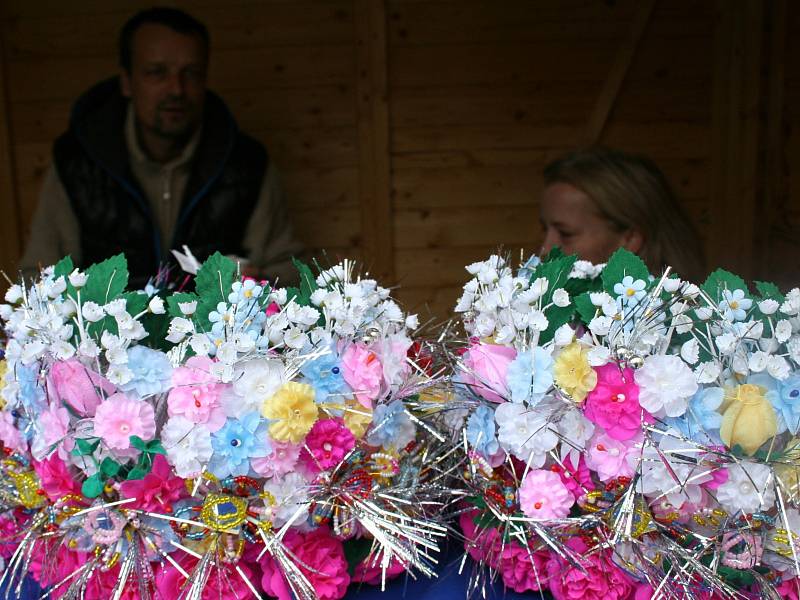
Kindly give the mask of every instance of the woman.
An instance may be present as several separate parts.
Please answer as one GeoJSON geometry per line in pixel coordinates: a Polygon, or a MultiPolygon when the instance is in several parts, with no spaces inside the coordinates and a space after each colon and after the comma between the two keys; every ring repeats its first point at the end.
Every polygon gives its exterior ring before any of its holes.
{"type": "Polygon", "coordinates": [[[579,258],[597,263],[605,262],[616,249],[623,247],[639,255],[655,275],[669,265],[684,278],[692,279],[704,276],[702,250],[695,230],[678,203],[664,175],[650,159],[602,147],[593,147],[573,152],[549,164],[544,171],[545,188],[542,196],[540,214],[544,232],[543,253],[556,245],[569,254],[577,254],[579,258]]]}

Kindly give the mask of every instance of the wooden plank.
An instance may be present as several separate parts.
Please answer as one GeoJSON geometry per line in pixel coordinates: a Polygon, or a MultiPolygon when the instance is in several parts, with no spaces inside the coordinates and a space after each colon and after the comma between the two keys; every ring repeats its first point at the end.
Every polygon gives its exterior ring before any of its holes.
{"type": "Polygon", "coordinates": [[[412,313],[418,314],[421,324],[432,320],[432,325],[440,324],[452,316],[452,311],[462,291],[462,287],[431,287],[426,286],[422,287],[401,287],[396,290],[395,295],[402,307],[412,313]]]}
{"type": "MultiPolygon", "coordinates": [[[[233,8],[227,2],[225,6],[189,7],[190,12],[208,26],[213,50],[273,47],[287,45],[314,45],[351,43],[353,35],[353,18],[350,1],[340,0],[336,2],[295,2],[269,6],[262,4],[245,5],[233,8]]],[[[72,3],[76,11],[69,14],[24,16],[9,19],[5,25],[8,56],[12,59],[58,55],[64,57],[96,57],[115,54],[119,30],[135,10],[79,14],[77,3],[72,3]]]]}
{"type": "Polygon", "coordinates": [[[365,256],[369,260],[371,273],[385,285],[394,283],[394,274],[390,182],[389,129],[387,75],[386,20],[385,4],[383,0],[355,0],[356,22],[357,103],[358,115],[359,157],[359,199],[361,207],[361,228],[365,256]]]}
{"type": "Polygon", "coordinates": [[[328,207],[332,209],[352,208],[358,205],[358,170],[354,167],[328,169],[301,169],[282,172],[282,179],[288,202],[299,207],[328,207]]]}
{"type": "Polygon", "coordinates": [[[361,217],[359,207],[329,209],[316,207],[312,208],[304,208],[289,206],[290,216],[298,238],[309,248],[356,248],[362,246],[362,242],[359,225],[361,217]]]}
{"type": "MultiPolygon", "coordinates": [[[[581,143],[583,123],[577,122],[570,124],[553,124],[506,126],[474,126],[452,127],[445,126],[409,127],[395,131],[392,140],[392,152],[419,152],[466,151],[479,148],[530,149],[552,150],[559,154],[581,143]]],[[[642,124],[613,122],[609,125],[605,139],[606,144],[651,155],[657,158],[703,158],[707,157],[709,132],[706,124],[689,122],[657,122],[648,124],[646,136],[642,134],[642,124]]]]}
{"type": "MultiPolygon", "coordinates": [[[[0,211],[4,217],[0,221],[0,268],[13,278],[17,263],[21,254],[22,247],[19,233],[20,229],[19,214],[15,189],[13,148],[11,143],[12,137],[8,97],[8,91],[10,84],[7,79],[7,72],[5,63],[4,40],[0,33],[0,211]]],[[[5,290],[5,282],[0,287],[5,290]]]]}
{"type": "Polygon", "coordinates": [[[629,33],[619,48],[608,76],[597,99],[587,124],[585,139],[587,145],[593,145],[599,141],[606,126],[624,80],[627,74],[655,8],[656,0],[644,0],[637,7],[629,33]]]}
{"type": "MultiPolygon", "coordinates": [[[[220,50],[212,53],[209,82],[210,88],[218,90],[225,95],[232,90],[256,90],[333,85],[345,85],[353,81],[354,71],[351,45],[329,46],[288,46],[269,49],[245,50],[220,50]]],[[[100,57],[58,57],[17,59],[8,63],[9,79],[15,82],[10,97],[12,103],[47,100],[61,100],[72,101],[92,84],[117,72],[116,59],[114,54],[100,57]]]]}
{"type": "MultiPolygon", "coordinates": [[[[474,262],[486,260],[490,255],[498,252],[498,245],[453,247],[441,248],[406,248],[396,250],[395,265],[398,286],[411,287],[428,286],[432,287],[453,286],[463,286],[471,277],[464,268],[474,262]]],[[[519,256],[521,248],[504,246],[503,250],[515,257],[519,256]]],[[[539,249],[530,247],[525,252],[526,256],[539,249]]]]}

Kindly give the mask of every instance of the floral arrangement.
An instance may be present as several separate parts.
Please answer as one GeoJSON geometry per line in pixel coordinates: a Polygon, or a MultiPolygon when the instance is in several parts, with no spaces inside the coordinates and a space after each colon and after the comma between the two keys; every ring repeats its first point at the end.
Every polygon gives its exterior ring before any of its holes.
{"type": "Polygon", "coordinates": [[[557,253],[514,270],[498,255],[466,268],[472,276],[457,306],[468,338],[458,340],[454,386],[464,420],[457,432],[462,448],[461,485],[466,495],[456,503],[465,548],[476,564],[469,590],[480,593],[488,580],[499,579],[516,592],[549,590],[554,598],[797,598],[800,591],[800,471],[797,463],[800,445],[800,289],[784,295],[772,284],[756,282],[754,292],[737,276],[717,270],[700,286],[666,273],[654,278],[639,258],[620,249],[598,274],[557,253]]]}
{"type": "Polygon", "coordinates": [[[445,530],[438,522],[442,499],[444,436],[438,432],[435,385],[426,347],[410,338],[417,325],[374,280],[357,277],[349,261],[316,274],[299,262],[300,287],[286,289],[240,278],[233,263],[215,254],[197,271],[193,291],[163,295],[127,290],[127,261],[120,255],[81,272],[67,259],[45,270],[33,285],[12,285],[0,310],[8,339],[2,369],[0,436],[5,454],[0,462],[0,555],[7,561],[2,583],[13,590],[30,572],[53,598],[210,598],[215,597],[342,598],[351,582],[380,583],[409,569],[432,575],[432,555],[445,530]]]}

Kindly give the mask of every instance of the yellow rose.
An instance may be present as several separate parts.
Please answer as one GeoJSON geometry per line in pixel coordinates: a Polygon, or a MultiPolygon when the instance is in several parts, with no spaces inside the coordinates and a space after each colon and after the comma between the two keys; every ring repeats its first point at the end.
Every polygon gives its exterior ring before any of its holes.
{"type": "Polygon", "coordinates": [[[314,401],[315,395],[314,388],[308,384],[289,382],[282,385],[273,396],[266,400],[262,408],[263,416],[273,421],[268,428],[273,440],[296,443],[301,442],[317,420],[318,416],[318,409],[314,401]]]}
{"type": "Polygon", "coordinates": [[[597,375],[594,369],[588,363],[588,350],[577,342],[573,342],[564,348],[555,361],[553,369],[553,375],[555,383],[576,402],[582,402],[589,392],[593,390],[597,383],[597,375]]]}
{"type": "Polygon", "coordinates": [[[726,390],[726,395],[723,405],[723,416],[720,432],[720,438],[729,448],[739,444],[748,455],[752,455],[765,442],[777,434],[777,421],[774,409],[769,401],[765,398],[766,388],[753,384],[744,384],[726,390]]]}
{"type": "MultiPolygon", "coordinates": [[[[8,366],[6,360],[0,360],[0,394],[2,394],[2,391],[5,386],[5,377],[7,373],[8,366]]],[[[0,409],[5,408],[6,403],[5,399],[0,396],[0,409]]]]}
{"type": "Polygon", "coordinates": [[[354,399],[348,399],[345,406],[343,419],[345,425],[357,439],[362,438],[366,431],[372,420],[372,411],[362,405],[354,399]]]}

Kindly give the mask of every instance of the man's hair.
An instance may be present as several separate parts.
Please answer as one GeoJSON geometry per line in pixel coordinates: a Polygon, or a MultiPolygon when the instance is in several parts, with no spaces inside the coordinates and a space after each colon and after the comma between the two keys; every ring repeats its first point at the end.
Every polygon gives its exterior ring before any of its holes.
{"type": "Polygon", "coordinates": [[[154,7],[139,12],[134,15],[125,23],[120,32],[119,41],[119,64],[125,71],[130,72],[132,63],[132,43],[135,32],[142,26],[146,24],[160,24],[182,34],[199,36],[203,42],[207,59],[210,48],[210,37],[206,25],[182,10],[166,7],[154,7]]]}

